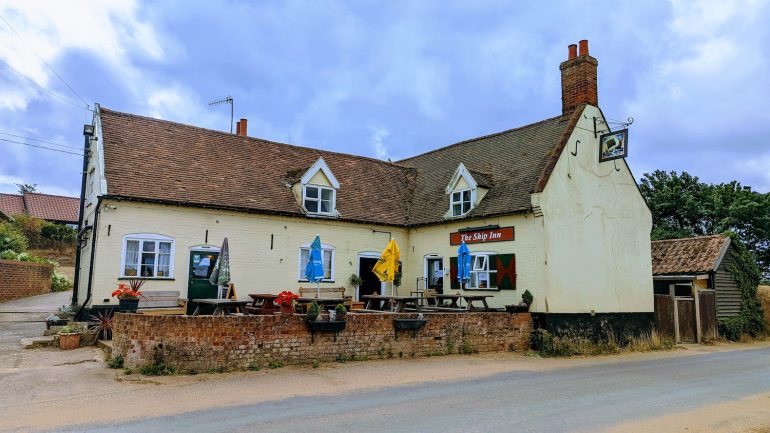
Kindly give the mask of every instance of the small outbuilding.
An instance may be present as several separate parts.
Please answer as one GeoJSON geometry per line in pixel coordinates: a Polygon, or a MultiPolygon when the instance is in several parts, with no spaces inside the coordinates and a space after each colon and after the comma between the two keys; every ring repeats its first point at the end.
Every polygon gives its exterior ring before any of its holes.
{"type": "Polygon", "coordinates": [[[733,255],[734,247],[729,236],[721,234],[688,238],[653,241],[651,246],[656,318],[658,329],[664,332],[677,335],[679,341],[700,341],[702,336],[716,335],[716,320],[734,316],[740,313],[741,305],[741,290],[728,268],[735,262],[733,255]]]}

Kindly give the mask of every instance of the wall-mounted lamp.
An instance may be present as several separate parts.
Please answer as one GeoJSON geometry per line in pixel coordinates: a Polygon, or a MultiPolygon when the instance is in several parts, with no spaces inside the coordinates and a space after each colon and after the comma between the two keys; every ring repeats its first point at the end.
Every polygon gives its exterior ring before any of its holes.
{"type": "Polygon", "coordinates": [[[95,130],[95,129],[94,125],[85,124],[83,130],[83,135],[89,137],[90,137],[94,136],[95,130]]]}

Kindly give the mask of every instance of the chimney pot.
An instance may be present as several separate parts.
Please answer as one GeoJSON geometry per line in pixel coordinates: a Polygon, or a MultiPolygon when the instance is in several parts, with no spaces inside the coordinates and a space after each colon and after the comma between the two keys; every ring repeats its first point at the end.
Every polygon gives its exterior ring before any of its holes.
{"type": "Polygon", "coordinates": [[[236,123],[236,135],[241,135],[241,122],[239,121],[237,122],[236,123]]]}
{"type": "Polygon", "coordinates": [[[569,46],[569,59],[562,62],[560,66],[562,82],[562,113],[566,115],[572,113],[576,108],[582,104],[586,104],[594,106],[598,106],[597,72],[598,62],[595,58],[591,57],[588,52],[588,40],[581,40],[576,48],[574,44],[569,46]],[[579,55],[575,52],[579,49],[579,55]]]}
{"type": "Polygon", "coordinates": [[[579,55],[581,56],[585,56],[589,55],[589,53],[588,40],[579,40],[579,55]]]}
{"type": "Polygon", "coordinates": [[[577,45],[575,44],[570,44],[568,47],[568,58],[569,60],[573,59],[577,57],[577,45]]]}
{"type": "Polygon", "coordinates": [[[243,136],[247,136],[247,119],[243,118],[242,118],[239,123],[240,123],[240,131],[239,135],[243,136]]]}

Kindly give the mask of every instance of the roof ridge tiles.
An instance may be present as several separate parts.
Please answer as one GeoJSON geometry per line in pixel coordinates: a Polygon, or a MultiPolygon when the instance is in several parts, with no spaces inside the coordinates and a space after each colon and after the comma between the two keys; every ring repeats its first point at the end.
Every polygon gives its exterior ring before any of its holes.
{"type": "Polygon", "coordinates": [[[333,151],[283,142],[256,137],[248,136],[241,136],[227,132],[184,123],[176,121],[129,113],[118,111],[100,106],[101,111],[111,115],[115,115],[133,118],[137,118],[155,122],[159,122],[176,125],[183,127],[196,129],[221,135],[228,138],[243,139],[299,149],[318,152],[321,154],[334,155],[363,159],[378,163],[387,166],[392,166],[401,169],[406,169],[411,170],[412,168],[395,163],[367,156],[333,151]]]}

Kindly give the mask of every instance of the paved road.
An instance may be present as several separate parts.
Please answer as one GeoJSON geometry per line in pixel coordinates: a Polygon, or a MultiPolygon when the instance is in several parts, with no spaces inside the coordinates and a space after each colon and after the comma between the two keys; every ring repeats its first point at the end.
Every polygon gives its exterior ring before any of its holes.
{"type": "Polygon", "coordinates": [[[289,399],[275,402],[182,414],[120,424],[100,425],[83,425],[66,431],[89,432],[347,432],[542,432],[593,431],[625,422],[664,415],[735,400],[770,391],[770,347],[645,361],[624,361],[542,372],[510,372],[488,377],[482,380],[433,383],[412,387],[398,387],[331,396],[289,399]]]}

